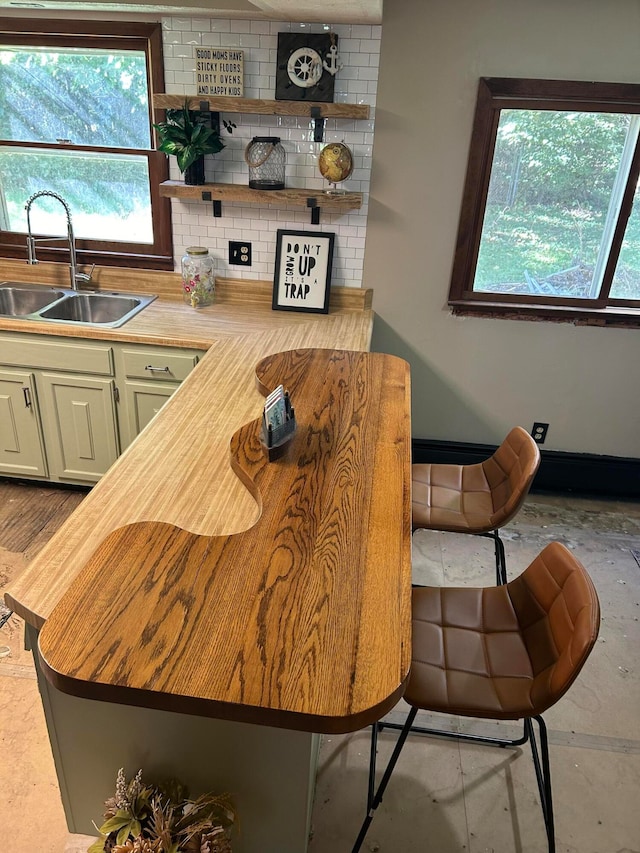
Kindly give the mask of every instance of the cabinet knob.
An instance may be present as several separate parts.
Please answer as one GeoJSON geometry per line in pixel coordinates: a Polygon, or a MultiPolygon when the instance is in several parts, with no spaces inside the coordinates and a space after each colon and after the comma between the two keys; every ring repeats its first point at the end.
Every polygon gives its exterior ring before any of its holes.
{"type": "Polygon", "coordinates": [[[23,386],[22,390],[23,390],[24,399],[26,408],[30,408],[32,404],[31,397],[30,388],[23,386]]]}
{"type": "Polygon", "coordinates": [[[170,369],[168,366],[162,367],[158,367],[151,365],[147,365],[144,369],[153,372],[159,372],[170,373],[170,369]]]}

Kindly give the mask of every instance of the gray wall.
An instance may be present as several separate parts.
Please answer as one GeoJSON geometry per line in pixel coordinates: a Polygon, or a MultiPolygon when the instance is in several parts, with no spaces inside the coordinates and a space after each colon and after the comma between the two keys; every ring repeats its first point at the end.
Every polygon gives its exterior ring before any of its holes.
{"type": "Polygon", "coordinates": [[[640,457],[640,330],[585,327],[556,323],[452,317],[446,304],[478,79],[481,75],[640,82],[640,2],[630,0],[385,0],[369,221],[365,258],[364,285],[374,288],[375,327],[374,348],[407,357],[412,367],[414,437],[497,443],[515,423],[529,429],[535,420],[551,423],[545,449],[640,457]]]}

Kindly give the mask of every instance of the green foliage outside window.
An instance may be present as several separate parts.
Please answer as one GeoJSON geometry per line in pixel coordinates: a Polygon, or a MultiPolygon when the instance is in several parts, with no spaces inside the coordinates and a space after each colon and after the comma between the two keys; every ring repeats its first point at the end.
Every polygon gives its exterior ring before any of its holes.
{"type": "MultiPolygon", "coordinates": [[[[629,114],[513,109],[501,110],[473,290],[513,293],[543,292],[577,298],[589,297],[610,203],[630,124],[629,114]]],[[[626,255],[630,261],[618,273],[616,297],[640,299],[640,223],[636,217],[630,220],[626,236],[626,255]]]]}
{"type": "MultiPolygon", "coordinates": [[[[85,41],[82,47],[3,44],[0,39],[0,138],[10,144],[0,146],[0,228],[18,234],[26,232],[25,202],[34,193],[45,188],[56,192],[68,202],[73,215],[75,235],[81,239],[147,244],[154,243],[148,153],[152,150],[149,108],[147,57],[143,49],[91,48],[85,41]]],[[[59,233],[59,208],[48,213],[48,200],[43,199],[31,213],[35,232],[59,233]]]]}
{"type": "Polygon", "coordinates": [[[147,78],[145,56],[141,51],[124,52],[97,50],[34,48],[0,46],[0,133],[5,140],[53,143],[63,138],[74,144],[140,149],[151,148],[148,115],[147,78]]]}

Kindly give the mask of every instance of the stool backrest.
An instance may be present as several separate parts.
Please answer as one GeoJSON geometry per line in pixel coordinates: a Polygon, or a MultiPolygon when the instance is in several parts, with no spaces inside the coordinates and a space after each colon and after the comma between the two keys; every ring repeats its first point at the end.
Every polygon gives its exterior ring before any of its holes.
{"type": "Polygon", "coordinates": [[[490,488],[493,506],[492,524],[495,529],[503,526],[516,515],[528,493],[540,463],[540,454],[538,446],[530,435],[521,427],[517,426],[512,429],[501,444],[490,458],[481,463],[488,484],[490,488]]]}
{"type": "Polygon", "coordinates": [[[521,575],[508,583],[507,588],[533,668],[531,689],[532,715],[541,714],[558,700],[570,687],[587,659],[597,639],[600,622],[600,608],[597,594],[591,579],[583,566],[567,548],[558,542],[551,542],[521,575]]]}

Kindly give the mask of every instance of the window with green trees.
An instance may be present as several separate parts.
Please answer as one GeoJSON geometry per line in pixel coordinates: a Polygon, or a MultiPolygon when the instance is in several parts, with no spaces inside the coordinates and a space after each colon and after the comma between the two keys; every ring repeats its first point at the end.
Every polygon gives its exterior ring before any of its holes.
{"type": "Polygon", "coordinates": [[[540,313],[572,318],[632,314],[640,307],[640,214],[637,188],[640,174],[640,85],[484,78],[480,82],[449,301],[453,309],[503,313],[540,313]]]}
{"type": "MultiPolygon", "coordinates": [[[[11,257],[24,255],[27,226],[25,203],[38,190],[52,190],[64,198],[71,210],[80,261],[168,268],[172,265],[170,222],[166,200],[159,198],[159,184],[167,175],[166,157],[153,149],[151,95],[162,88],[161,30],[158,24],[118,24],[39,21],[36,33],[33,22],[4,19],[0,31],[0,252],[11,257]]],[[[64,210],[52,199],[44,196],[33,205],[30,214],[32,230],[39,235],[57,236],[66,232],[64,210]]],[[[37,256],[42,259],[57,259],[65,249],[55,242],[48,251],[42,243],[37,256]]]]}

